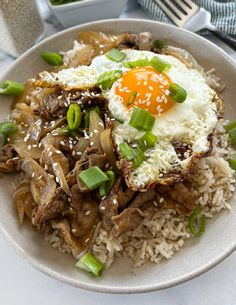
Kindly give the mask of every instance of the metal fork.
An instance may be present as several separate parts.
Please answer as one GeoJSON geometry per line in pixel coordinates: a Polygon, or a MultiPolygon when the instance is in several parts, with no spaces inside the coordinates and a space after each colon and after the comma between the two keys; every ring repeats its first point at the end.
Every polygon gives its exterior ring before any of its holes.
{"type": "Polygon", "coordinates": [[[236,39],[234,39],[225,33],[219,30],[211,24],[211,13],[200,7],[196,5],[193,1],[189,0],[152,0],[155,1],[171,20],[178,26],[194,32],[198,31],[202,29],[207,29],[212,32],[212,34],[216,36],[227,43],[236,51],[236,39]]]}

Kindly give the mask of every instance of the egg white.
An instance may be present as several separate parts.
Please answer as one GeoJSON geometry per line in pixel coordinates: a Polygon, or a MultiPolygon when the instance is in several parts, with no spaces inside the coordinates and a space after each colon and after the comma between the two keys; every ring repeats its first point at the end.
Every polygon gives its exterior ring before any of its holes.
{"type": "MultiPolygon", "coordinates": [[[[166,73],[174,83],[176,83],[183,87],[187,92],[187,98],[184,103],[180,104],[177,103],[170,109],[156,118],[152,132],[158,137],[158,141],[154,147],[146,152],[147,160],[142,163],[136,170],[132,172],[130,178],[131,184],[137,187],[143,187],[147,184],[156,180],[166,173],[174,171],[176,165],[185,168],[188,162],[188,157],[184,160],[180,160],[172,144],[173,139],[191,146],[192,151],[191,153],[202,154],[209,150],[209,144],[208,137],[213,131],[218,121],[217,114],[217,108],[213,100],[215,93],[207,84],[205,79],[201,73],[194,69],[190,69],[184,64],[173,56],[163,55],[158,54],[159,57],[171,64],[171,67],[166,73]]],[[[128,124],[133,111],[125,107],[120,97],[115,94],[114,89],[116,85],[114,82],[112,89],[105,93],[109,101],[109,110],[114,117],[124,121],[124,124],[117,124],[113,131],[114,142],[118,145],[125,141],[132,143],[145,133],[132,127],[128,124]]],[[[113,69],[128,70],[120,63],[114,63],[105,56],[100,56],[94,59],[92,65],[102,72],[113,69]]],[[[146,57],[150,60],[153,56],[157,56],[157,54],[147,51],[125,50],[126,56],[125,61],[135,61],[146,57]]]]}
{"type": "MultiPolygon", "coordinates": [[[[183,87],[187,92],[187,98],[184,103],[180,104],[177,103],[167,111],[156,117],[155,123],[152,132],[158,137],[158,141],[154,147],[146,151],[147,160],[142,163],[136,170],[131,173],[130,179],[135,187],[143,187],[147,184],[158,179],[164,173],[173,172],[176,164],[184,168],[188,162],[188,158],[181,161],[176,153],[171,140],[176,140],[190,145],[193,153],[197,153],[201,154],[207,152],[209,148],[208,136],[212,133],[218,121],[217,114],[217,108],[213,100],[215,93],[207,84],[203,75],[195,69],[190,69],[178,59],[172,56],[159,54],[147,51],[140,51],[127,49],[123,51],[126,55],[125,61],[134,61],[146,58],[150,60],[153,56],[157,56],[169,63],[171,67],[166,73],[174,83],[176,83],[183,87]]],[[[56,73],[42,72],[40,75],[41,80],[73,89],[78,88],[91,87],[95,85],[99,76],[104,72],[116,70],[128,71],[121,62],[118,63],[111,60],[104,55],[101,55],[94,58],[90,66],[80,66],[77,68],[64,69],[56,73]]],[[[116,82],[111,89],[103,92],[109,101],[108,106],[112,116],[116,118],[124,121],[124,124],[118,124],[113,130],[113,137],[117,147],[124,141],[131,143],[140,138],[145,133],[132,127],[128,124],[133,110],[125,107],[120,96],[116,95],[114,90],[116,82]]]]}

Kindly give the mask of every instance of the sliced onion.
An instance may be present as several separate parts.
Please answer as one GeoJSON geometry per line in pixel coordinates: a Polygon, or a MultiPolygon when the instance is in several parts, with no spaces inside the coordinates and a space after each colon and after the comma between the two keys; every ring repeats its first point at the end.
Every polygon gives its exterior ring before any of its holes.
{"type": "Polygon", "coordinates": [[[80,152],[78,153],[83,153],[87,147],[88,147],[90,142],[89,139],[82,138],[81,137],[75,147],[75,151],[76,153],[80,152]]]}
{"type": "Polygon", "coordinates": [[[45,147],[45,148],[42,159],[45,164],[50,165],[55,175],[58,179],[58,181],[60,185],[66,194],[71,195],[71,193],[65,177],[69,172],[69,165],[68,160],[63,154],[63,153],[58,150],[57,150],[51,145],[49,145],[45,147]]]}
{"type": "Polygon", "coordinates": [[[118,170],[116,164],[116,158],[113,149],[113,143],[111,135],[111,129],[106,129],[101,133],[100,138],[101,145],[103,152],[104,152],[109,163],[116,172],[118,170]]]}
{"type": "Polygon", "coordinates": [[[31,193],[30,185],[26,183],[24,183],[18,188],[14,194],[13,199],[14,204],[18,207],[17,208],[19,216],[20,223],[23,224],[25,214],[30,218],[31,218],[33,203],[33,199],[31,193]]]}
{"type": "Polygon", "coordinates": [[[92,110],[90,113],[89,133],[90,137],[91,145],[92,143],[100,150],[102,150],[100,139],[100,136],[101,134],[104,130],[104,124],[102,120],[99,116],[96,111],[92,110]]]}
{"type": "Polygon", "coordinates": [[[31,188],[32,191],[33,189],[32,195],[34,199],[35,202],[42,205],[46,205],[53,198],[55,190],[56,190],[56,184],[54,180],[37,162],[30,158],[27,158],[22,161],[21,169],[32,179],[31,188]]]}

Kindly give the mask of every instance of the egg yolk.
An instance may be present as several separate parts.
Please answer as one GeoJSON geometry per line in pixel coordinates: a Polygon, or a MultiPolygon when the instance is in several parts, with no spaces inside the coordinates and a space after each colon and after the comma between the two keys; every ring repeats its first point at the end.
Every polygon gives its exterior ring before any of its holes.
{"type": "Polygon", "coordinates": [[[115,94],[121,97],[124,105],[128,108],[132,108],[135,106],[145,109],[149,111],[155,115],[163,113],[173,106],[175,104],[169,95],[170,91],[168,89],[170,84],[172,83],[170,79],[166,74],[160,73],[151,67],[141,67],[139,68],[134,68],[124,73],[120,79],[116,82],[115,87],[115,94]]]}

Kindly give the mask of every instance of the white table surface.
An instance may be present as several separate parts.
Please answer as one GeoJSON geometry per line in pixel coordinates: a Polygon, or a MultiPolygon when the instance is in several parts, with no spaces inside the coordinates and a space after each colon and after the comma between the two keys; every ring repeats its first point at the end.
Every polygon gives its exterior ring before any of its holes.
{"type": "MultiPolygon", "coordinates": [[[[50,278],[29,266],[26,261],[19,257],[3,238],[0,235],[0,304],[5,305],[76,305],[88,305],[107,304],[111,305],[120,304],[132,304],[139,305],[143,304],[184,305],[205,305],[231,305],[236,304],[236,253],[234,253],[228,258],[210,271],[190,281],[178,286],[164,290],[145,294],[131,295],[115,295],[90,292],[69,286],[50,278]]],[[[138,7],[135,0],[129,0],[128,7],[121,17],[124,18],[148,18],[138,7]]],[[[4,72],[14,61],[8,57],[0,55],[0,74],[4,72]]],[[[209,38],[214,42],[225,50],[231,56],[236,60],[236,53],[221,42],[213,38],[209,38]]],[[[56,30],[48,23],[46,29],[48,33],[52,33],[56,30]]]]}

